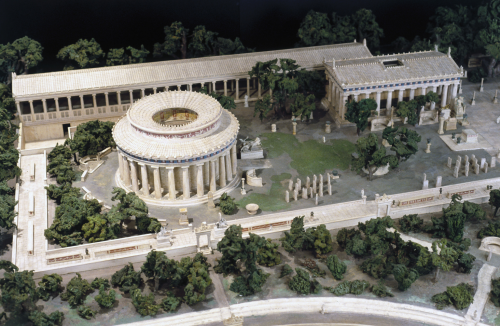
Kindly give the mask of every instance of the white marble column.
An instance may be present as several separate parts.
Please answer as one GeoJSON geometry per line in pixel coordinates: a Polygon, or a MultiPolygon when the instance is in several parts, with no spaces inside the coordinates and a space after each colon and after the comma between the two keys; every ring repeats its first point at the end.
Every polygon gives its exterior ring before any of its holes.
{"type": "Polygon", "coordinates": [[[227,181],[229,182],[232,180],[232,176],[231,159],[231,155],[229,151],[225,156],[226,166],[227,181]]]}
{"type": "Polygon", "coordinates": [[[145,96],[145,90],[143,87],[141,90],[141,98],[144,98],[145,96]]]}
{"type": "Polygon", "coordinates": [[[216,81],[212,81],[212,92],[216,92],[216,81]]]}
{"type": "Polygon", "coordinates": [[[183,85],[177,85],[177,91],[180,91],[181,90],[181,86],[183,85]]]}
{"type": "Polygon", "coordinates": [[[358,102],[358,94],[354,94],[353,97],[355,102],[358,102]]]}
{"type": "Polygon", "coordinates": [[[435,93],[437,93],[437,86],[432,86],[432,91],[435,93]]]}
{"type": "Polygon", "coordinates": [[[189,166],[183,166],[182,169],[183,187],[183,199],[185,200],[190,198],[190,190],[189,171],[189,166]]]}
{"type": "Polygon", "coordinates": [[[441,107],[443,107],[447,105],[448,85],[443,85],[441,101],[441,107]]]}
{"type": "Polygon", "coordinates": [[[451,97],[452,99],[456,98],[458,90],[458,85],[456,82],[454,85],[453,83],[452,93],[452,97],[451,97]]]}
{"type": "Polygon", "coordinates": [[[123,182],[124,179],[123,164],[123,155],[120,153],[118,153],[119,168],[119,172],[120,178],[123,182]]]}
{"type": "Polygon", "coordinates": [[[344,94],[342,94],[341,99],[342,99],[341,112],[341,121],[344,121],[345,119],[346,104],[348,97],[348,95],[344,94]]]}
{"type": "Polygon", "coordinates": [[[399,89],[398,92],[398,103],[402,101],[403,101],[404,95],[404,89],[399,89]]]}
{"type": "Polygon", "coordinates": [[[80,95],[80,99],[81,109],[84,109],[84,102],[83,95],[80,95]]]}
{"type": "Polygon", "coordinates": [[[239,78],[235,79],[236,83],[236,94],[235,99],[238,100],[239,98],[239,79],[237,79],[239,78]]]}
{"type": "Polygon", "coordinates": [[[223,80],[224,86],[224,96],[227,96],[227,80],[223,80]]]}
{"type": "Polygon", "coordinates": [[[129,90],[130,102],[131,105],[133,102],[133,90],[129,90]]]}
{"type": "MultiPolygon", "coordinates": [[[[18,101],[14,102],[16,103],[17,110],[19,119],[21,119],[21,115],[20,102],[18,101]]],[[[56,108],[58,108],[58,100],[59,99],[55,98],[56,108]]]]}
{"type": "Polygon", "coordinates": [[[331,104],[332,100],[332,82],[330,78],[328,78],[328,83],[329,81],[328,88],[328,100],[331,104]]]}
{"type": "Polygon", "coordinates": [[[108,92],[103,93],[105,94],[105,99],[106,107],[109,107],[109,101],[108,92]]]}
{"type": "Polygon", "coordinates": [[[210,180],[210,169],[209,162],[205,162],[204,165],[204,175],[203,173],[204,181],[204,185],[209,186],[210,180]]]}
{"type": "Polygon", "coordinates": [[[226,172],[224,159],[224,155],[220,155],[222,156],[219,156],[219,185],[221,188],[226,186],[226,172]]]}
{"type": "MultiPolygon", "coordinates": [[[[154,94],[157,94],[157,87],[153,87],[153,90],[154,94]]],[[[190,83],[190,85],[191,85],[191,84],[190,83]]]]}
{"type": "Polygon", "coordinates": [[[142,187],[142,191],[144,195],[145,196],[149,196],[149,184],[148,180],[147,167],[145,164],[146,163],[138,163],[138,164],[141,168],[141,173],[142,187]]]}
{"type": "Polygon", "coordinates": [[[381,92],[376,92],[376,99],[377,107],[376,112],[377,110],[378,115],[380,115],[380,106],[381,96],[381,92]]]}
{"type": "Polygon", "coordinates": [[[203,172],[203,168],[204,164],[197,164],[197,197],[202,197],[204,194],[204,187],[203,172]]]}
{"type": "Polygon", "coordinates": [[[413,89],[410,89],[410,93],[409,98],[410,101],[414,99],[415,89],[411,88],[413,89]]]}
{"type": "Polygon", "coordinates": [[[139,191],[138,184],[137,169],[134,161],[130,160],[129,163],[130,164],[131,176],[132,187],[133,191],[137,194],[139,191]]]}
{"type": "Polygon", "coordinates": [[[154,180],[155,198],[157,199],[161,199],[162,196],[161,185],[160,173],[159,166],[150,166],[153,168],[154,180]]]}
{"type": "MultiPolygon", "coordinates": [[[[59,104],[57,96],[54,100],[55,100],[56,110],[56,112],[59,112],[59,104]]],[[[18,107],[18,111],[19,109],[19,104],[17,101],[18,107]]]]}
{"type": "Polygon", "coordinates": [[[232,171],[233,175],[236,175],[237,173],[237,154],[236,143],[231,149],[232,167],[232,171]]]}
{"type": "Polygon", "coordinates": [[[392,106],[392,98],[393,92],[391,89],[389,92],[388,90],[387,97],[386,109],[389,110],[390,110],[392,106]]]}
{"type": "Polygon", "coordinates": [[[250,79],[251,78],[247,77],[247,86],[246,93],[248,96],[249,98],[250,96],[250,79]]]}
{"type": "MultiPolygon", "coordinates": [[[[67,97],[69,111],[72,111],[72,108],[71,97],[67,97]]],[[[33,109],[32,112],[33,114],[33,109]]]]}
{"type": "Polygon", "coordinates": [[[123,157],[123,174],[124,172],[123,178],[125,185],[125,186],[129,187],[131,183],[130,172],[128,161],[128,160],[124,155],[123,157]]]}
{"type": "Polygon", "coordinates": [[[211,192],[214,193],[215,193],[216,189],[216,170],[215,172],[216,159],[211,161],[210,162],[210,187],[209,187],[211,192]]]}
{"type": "Polygon", "coordinates": [[[42,99],[43,110],[45,114],[46,112],[47,114],[47,108],[46,99],[42,99]]]}
{"type": "Polygon", "coordinates": [[[425,97],[426,93],[426,87],[421,87],[421,94],[419,95],[424,95],[425,97]]]}
{"type": "Polygon", "coordinates": [[[176,200],[175,178],[174,175],[174,167],[167,167],[168,180],[168,184],[169,200],[176,200]]]}
{"type": "Polygon", "coordinates": [[[97,108],[96,98],[96,94],[92,94],[93,100],[93,108],[97,108]]]}

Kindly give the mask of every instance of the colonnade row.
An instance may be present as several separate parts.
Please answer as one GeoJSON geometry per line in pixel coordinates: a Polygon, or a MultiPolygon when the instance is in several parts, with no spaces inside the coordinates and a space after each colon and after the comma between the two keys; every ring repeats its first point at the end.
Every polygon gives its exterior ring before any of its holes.
{"type": "MultiPolygon", "coordinates": [[[[105,92],[101,93],[83,94],[70,96],[49,98],[43,98],[39,100],[16,101],[18,115],[23,117],[23,122],[28,122],[61,118],[67,118],[75,116],[82,116],[80,109],[99,109],[99,113],[106,113],[105,108],[114,106],[132,103],[148,95],[155,94],[159,92],[173,90],[187,90],[191,91],[207,86],[209,92],[216,91],[228,96],[229,93],[234,96],[236,101],[241,101],[240,96],[248,95],[249,100],[256,100],[263,97],[260,83],[254,78],[246,77],[246,87],[240,87],[240,80],[244,78],[237,78],[229,80],[203,82],[146,88],[105,92]],[[243,89],[245,93],[240,93],[243,89]]],[[[83,114],[89,115],[90,111],[83,114]]],[[[107,113],[111,113],[109,109],[107,113]]],[[[94,110],[90,113],[94,114],[94,110]]]]}
{"type": "Polygon", "coordinates": [[[215,193],[218,185],[222,189],[237,176],[237,159],[236,144],[231,149],[215,157],[209,159],[204,162],[190,162],[180,166],[173,166],[157,165],[144,162],[139,162],[129,157],[123,153],[119,151],[119,172],[121,180],[126,187],[140,196],[153,197],[158,200],[165,198],[172,201],[179,199],[186,200],[190,198],[192,191],[199,198],[205,196],[208,191],[215,193]],[[182,196],[176,196],[181,193],[182,191],[182,196]]]}
{"type": "Polygon", "coordinates": [[[440,108],[448,105],[457,95],[460,84],[458,81],[451,83],[430,86],[426,85],[417,87],[392,89],[386,90],[378,90],[370,92],[369,90],[357,92],[345,92],[338,86],[329,79],[329,85],[327,94],[328,100],[335,108],[337,112],[340,116],[341,120],[345,120],[346,107],[346,103],[350,98],[355,101],[363,99],[371,98],[375,100],[377,104],[376,112],[380,113],[382,97],[387,100],[386,105],[387,113],[391,110],[393,99],[397,98],[397,103],[401,102],[405,97],[412,101],[416,95],[426,95],[429,89],[441,96],[440,108]],[[451,86],[451,92],[449,90],[451,86]],[[397,94],[397,97],[393,96],[397,94]]]}

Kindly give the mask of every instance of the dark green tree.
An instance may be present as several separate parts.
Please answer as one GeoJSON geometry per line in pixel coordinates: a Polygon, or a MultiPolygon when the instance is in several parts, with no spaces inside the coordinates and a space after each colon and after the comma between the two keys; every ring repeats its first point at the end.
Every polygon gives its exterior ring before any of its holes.
{"type": "Polygon", "coordinates": [[[111,66],[122,65],[127,63],[127,59],[125,53],[125,49],[123,48],[111,48],[106,55],[106,66],[111,66]]]}
{"type": "Polygon", "coordinates": [[[357,34],[357,39],[361,41],[366,38],[367,46],[372,49],[378,49],[380,45],[380,38],[384,36],[383,29],[379,27],[378,23],[376,22],[376,18],[372,11],[368,9],[363,8],[355,12],[352,16],[352,25],[356,28],[357,34]]]}
{"type": "Polygon", "coordinates": [[[14,314],[18,314],[24,311],[29,311],[33,310],[38,299],[35,282],[33,278],[35,272],[31,271],[24,271],[18,272],[17,266],[14,268],[15,265],[9,266],[6,264],[2,264],[7,268],[2,279],[0,277],[0,289],[2,294],[0,298],[0,301],[5,311],[9,311],[14,314]],[[11,272],[8,271],[10,268],[11,272]],[[12,271],[13,269],[17,271],[12,271]]]}
{"type": "Polygon", "coordinates": [[[116,293],[112,288],[108,292],[105,285],[101,285],[100,289],[99,290],[99,294],[95,297],[95,301],[98,303],[101,308],[110,308],[114,305],[116,293]]]}
{"type": "Polygon", "coordinates": [[[358,172],[361,172],[363,168],[368,171],[370,182],[372,179],[372,175],[376,172],[378,168],[387,164],[392,168],[397,167],[399,163],[397,157],[392,155],[386,155],[386,151],[385,147],[379,145],[377,135],[373,134],[369,134],[367,138],[363,137],[358,138],[356,145],[356,158],[353,154],[352,163],[352,168],[358,172]]]}
{"type": "Polygon", "coordinates": [[[68,145],[73,153],[78,153],[82,157],[89,155],[94,155],[108,147],[115,147],[116,145],[113,139],[112,132],[114,122],[94,120],[79,125],[72,139],[68,138],[65,142],[65,145],[68,145]]]}
{"type": "Polygon", "coordinates": [[[237,206],[235,202],[233,197],[228,196],[226,192],[225,192],[221,195],[219,204],[221,212],[225,215],[229,215],[233,213],[237,206]]]}
{"type": "Polygon", "coordinates": [[[17,214],[15,211],[15,207],[17,204],[13,196],[14,192],[13,188],[8,187],[7,182],[3,180],[0,184],[0,227],[1,227],[7,230],[18,227],[13,222],[17,214]]]}
{"type": "Polygon", "coordinates": [[[433,252],[432,253],[432,264],[436,269],[435,280],[437,281],[439,274],[440,270],[446,271],[450,271],[453,267],[455,262],[459,259],[459,252],[452,248],[447,246],[447,239],[441,239],[441,240],[433,242],[432,247],[433,252]],[[438,254],[438,248],[440,249],[438,254]]]}
{"type": "Polygon", "coordinates": [[[119,287],[120,291],[127,293],[139,288],[143,284],[143,280],[141,276],[141,272],[135,272],[133,266],[130,262],[129,264],[124,266],[124,267],[113,274],[111,280],[111,285],[114,287],[119,287]]]}
{"type": "Polygon", "coordinates": [[[58,51],[57,58],[65,62],[64,70],[71,70],[79,68],[89,68],[98,66],[101,62],[101,59],[105,57],[105,54],[101,48],[100,44],[96,42],[93,37],[90,41],[86,39],[79,39],[76,43],[66,46],[58,51]]]}
{"type": "Polygon", "coordinates": [[[58,311],[53,312],[49,315],[46,315],[44,312],[40,311],[35,311],[31,312],[28,318],[32,322],[34,326],[62,326],[62,323],[64,319],[64,315],[62,312],[58,311]]]}
{"type": "Polygon", "coordinates": [[[300,268],[295,268],[296,275],[292,277],[288,284],[289,288],[294,291],[300,294],[309,294],[313,293],[316,294],[320,292],[322,287],[316,279],[311,280],[308,272],[300,268]]]}
{"type": "Polygon", "coordinates": [[[16,272],[20,269],[10,261],[4,260],[0,260],[0,269],[6,270],[4,271],[11,273],[16,272]]]}
{"type": "Polygon", "coordinates": [[[92,319],[97,313],[97,311],[92,310],[91,307],[90,307],[86,305],[81,305],[77,307],[77,312],[80,317],[88,320],[92,319]]]}
{"type": "Polygon", "coordinates": [[[479,231],[476,238],[481,239],[488,236],[499,237],[500,237],[500,222],[493,222],[495,223],[489,222],[488,226],[485,227],[479,230],[479,231]]]}
{"type": "Polygon", "coordinates": [[[310,10],[301,22],[297,35],[299,38],[298,46],[313,46],[326,45],[334,43],[334,38],[332,32],[332,27],[330,21],[326,13],[321,13],[310,10]]]}
{"type": "Polygon", "coordinates": [[[495,210],[493,216],[496,217],[497,215],[497,213],[500,207],[500,191],[499,189],[495,189],[490,191],[490,195],[489,202],[488,202],[491,206],[495,207],[495,210]]]}
{"type": "MultiPolygon", "coordinates": [[[[7,121],[13,120],[15,115],[17,114],[17,110],[16,106],[15,101],[12,96],[12,85],[10,84],[4,84],[0,82],[0,109],[7,111],[2,113],[2,116],[5,116],[7,121]]],[[[0,74],[0,81],[2,80],[2,76],[0,74]]],[[[1,49],[1,44],[0,47],[1,49]]]]}
{"type": "Polygon", "coordinates": [[[298,117],[302,120],[309,119],[311,113],[316,109],[315,97],[313,94],[305,95],[302,93],[295,94],[293,103],[290,104],[290,109],[293,116],[298,117]]]}
{"type": "Polygon", "coordinates": [[[368,125],[368,119],[371,115],[373,111],[377,109],[377,103],[372,99],[363,99],[358,102],[355,101],[347,102],[346,108],[347,108],[345,115],[345,119],[350,122],[355,123],[357,128],[357,134],[358,136],[365,130],[368,125]]]}
{"type": "Polygon", "coordinates": [[[447,305],[454,305],[456,309],[461,310],[467,308],[473,301],[474,290],[471,284],[461,283],[455,286],[447,287],[447,290],[445,292],[434,295],[431,299],[432,302],[436,303],[436,308],[440,310],[444,309],[447,305]]]}
{"type": "Polygon", "coordinates": [[[403,118],[404,122],[411,125],[414,125],[418,123],[417,110],[418,106],[418,102],[415,100],[411,100],[407,102],[403,101],[400,101],[397,105],[397,107],[395,112],[397,116],[403,118]]]}
{"type": "Polygon", "coordinates": [[[283,248],[288,252],[294,253],[298,250],[306,249],[311,247],[315,240],[311,232],[307,233],[304,229],[304,216],[302,216],[293,218],[289,233],[288,231],[284,231],[285,237],[281,238],[280,239],[283,248]]]}
{"type": "Polygon", "coordinates": [[[383,279],[392,272],[392,264],[390,263],[385,255],[381,255],[379,254],[363,262],[360,267],[363,272],[377,279],[383,279]]]}
{"type": "Polygon", "coordinates": [[[76,307],[83,304],[88,294],[93,291],[92,287],[90,285],[87,280],[83,279],[79,273],[76,273],[76,276],[72,278],[66,287],[66,291],[61,294],[61,299],[68,302],[72,308],[76,307]]]}
{"type": "Polygon", "coordinates": [[[262,99],[258,99],[255,103],[254,112],[254,118],[257,114],[262,123],[264,118],[266,118],[268,114],[272,111],[273,107],[273,105],[271,97],[269,94],[266,94],[262,99]]]}
{"type": "Polygon", "coordinates": [[[108,240],[107,221],[103,215],[97,214],[99,215],[95,215],[87,217],[87,223],[83,224],[82,228],[83,236],[89,243],[91,243],[108,240]]]}
{"type": "Polygon", "coordinates": [[[154,291],[156,292],[159,288],[162,282],[165,282],[179,277],[178,273],[179,273],[177,264],[175,260],[168,259],[165,252],[152,250],[146,257],[146,262],[142,265],[141,270],[145,276],[154,280],[154,291]]]}
{"type": "Polygon", "coordinates": [[[61,205],[63,197],[70,196],[75,197],[79,197],[81,189],[76,187],[72,187],[70,183],[65,183],[59,186],[52,184],[44,188],[47,190],[48,197],[56,202],[57,205],[61,205]]]}
{"type": "Polygon", "coordinates": [[[343,262],[335,255],[329,255],[327,258],[326,264],[332,275],[336,280],[342,280],[344,276],[343,274],[347,271],[347,265],[343,262]]]}
{"type": "Polygon", "coordinates": [[[51,295],[60,291],[61,287],[62,277],[55,273],[48,275],[44,275],[38,285],[37,291],[38,297],[44,301],[48,301],[51,295]]]}
{"type": "Polygon", "coordinates": [[[384,129],[382,138],[387,140],[387,141],[391,146],[391,150],[394,151],[399,161],[404,161],[408,160],[410,156],[416,154],[418,151],[418,144],[421,140],[421,137],[416,131],[403,127],[401,129],[397,127],[395,128],[388,127],[384,129]]]}
{"type": "Polygon", "coordinates": [[[353,25],[353,21],[351,16],[342,16],[338,15],[333,11],[331,20],[332,28],[332,34],[334,39],[334,43],[345,43],[352,42],[357,36],[357,28],[353,25]]]}
{"type": "Polygon", "coordinates": [[[474,262],[477,258],[471,254],[467,253],[460,252],[460,255],[458,261],[457,271],[463,273],[470,274],[472,270],[474,262]]]}
{"type": "Polygon", "coordinates": [[[417,280],[419,276],[418,272],[414,269],[409,269],[405,266],[400,264],[393,266],[393,274],[395,279],[398,283],[398,289],[402,291],[406,291],[411,285],[413,283],[417,280]]]}
{"type": "Polygon", "coordinates": [[[325,289],[338,296],[342,296],[348,294],[360,295],[361,294],[367,289],[370,287],[370,283],[366,281],[355,280],[353,281],[344,281],[338,284],[335,288],[331,287],[325,288],[325,289]]]}
{"type": "Polygon", "coordinates": [[[131,46],[127,46],[126,50],[130,52],[126,52],[126,56],[128,56],[128,62],[129,64],[138,63],[142,63],[146,62],[146,59],[150,52],[141,44],[140,50],[131,46]]]}
{"type": "Polygon", "coordinates": [[[6,81],[7,85],[11,83],[11,75],[14,71],[17,75],[23,74],[27,74],[29,69],[37,66],[43,59],[42,53],[44,48],[36,41],[26,36],[15,40],[12,44],[8,42],[5,46],[0,44],[0,74],[4,75],[0,79],[6,81]]]}
{"type": "Polygon", "coordinates": [[[181,301],[170,292],[166,297],[162,299],[161,307],[162,307],[164,311],[168,312],[172,312],[176,310],[181,304],[181,301]]]}
{"type": "Polygon", "coordinates": [[[189,270],[188,277],[188,284],[185,286],[184,291],[185,295],[183,299],[184,302],[189,305],[193,305],[206,299],[205,293],[206,289],[212,284],[212,281],[208,271],[208,265],[199,261],[194,261],[192,266],[189,270]]]}
{"type": "Polygon", "coordinates": [[[333,251],[333,247],[332,238],[330,232],[326,228],[326,227],[323,223],[317,227],[313,227],[307,230],[307,232],[311,233],[313,237],[313,248],[316,253],[316,257],[320,258],[319,257],[333,251]]]}
{"type": "Polygon", "coordinates": [[[132,302],[138,313],[142,316],[155,316],[160,308],[160,306],[156,304],[153,292],[148,295],[142,295],[141,291],[140,289],[136,289],[131,292],[132,302]]]}
{"type": "Polygon", "coordinates": [[[264,246],[258,250],[258,258],[257,263],[260,265],[270,267],[281,264],[281,256],[278,250],[279,244],[272,242],[272,239],[266,239],[266,242],[264,246]]]}
{"type": "Polygon", "coordinates": [[[208,93],[208,89],[207,87],[203,87],[202,89],[201,87],[200,93],[208,95],[212,97],[218,101],[223,108],[229,111],[230,110],[236,109],[236,105],[234,101],[233,97],[224,95],[213,91],[210,93],[208,93]]]}
{"type": "Polygon", "coordinates": [[[385,285],[383,281],[384,280],[379,280],[376,285],[373,285],[372,290],[371,288],[372,293],[379,297],[394,297],[394,296],[385,285]]]}
{"type": "Polygon", "coordinates": [[[408,214],[410,215],[405,215],[399,220],[399,224],[402,232],[407,233],[411,232],[415,232],[416,233],[421,231],[423,226],[424,221],[417,215],[419,214],[408,214]]]}
{"type": "Polygon", "coordinates": [[[111,287],[108,279],[102,278],[98,278],[96,277],[91,283],[91,287],[95,289],[100,289],[103,285],[105,290],[109,289],[111,287]]]}
{"type": "Polygon", "coordinates": [[[153,56],[158,57],[164,55],[172,57],[176,59],[185,59],[187,56],[187,34],[189,33],[189,29],[184,28],[181,22],[174,22],[169,26],[164,26],[165,40],[163,43],[154,43],[154,49],[153,56]]]}
{"type": "Polygon", "coordinates": [[[287,264],[283,265],[283,266],[281,270],[280,276],[279,276],[280,278],[284,277],[293,273],[293,269],[287,264]]]}
{"type": "Polygon", "coordinates": [[[496,279],[492,279],[491,289],[490,296],[491,300],[494,304],[496,307],[500,307],[500,278],[494,278],[496,279]]]}

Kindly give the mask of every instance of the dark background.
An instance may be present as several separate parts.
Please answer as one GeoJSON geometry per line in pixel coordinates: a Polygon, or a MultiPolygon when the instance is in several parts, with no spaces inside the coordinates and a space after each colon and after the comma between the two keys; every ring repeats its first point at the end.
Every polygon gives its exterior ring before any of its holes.
{"type": "Polygon", "coordinates": [[[296,34],[301,21],[310,9],[330,14],[334,11],[341,15],[351,14],[361,8],[371,9],[377,17],[377,21],[384,31],[385,37],[381,40],[381,44],[389,44],[400,35],[412,40],[415,35],[425,36],[428,20],[438,6],[476,5],[480,2],[476,0],[420,0],[416,1],[400,0],[302,0],[196,0],[192,1],[178,0],[3,0],[0,9],[0,44],[4,44],[26,35],[40,42],[44,48],[44,63],[38,70],[62,69],[62,65],[55,57],[59,49],[82,38],[95,38],[104,50],[129,46],[140,47],[141,43],[152,53],[154,43],[163,41],[163,26],[168,25],[175,21],[181,21],[185,27],[192,29],[198,25],[205,25],[208,30],[218,32],[220,36],[233,39],[239,35],[245,45],[260,51],[293,47],[298,40],[296,34]]]}

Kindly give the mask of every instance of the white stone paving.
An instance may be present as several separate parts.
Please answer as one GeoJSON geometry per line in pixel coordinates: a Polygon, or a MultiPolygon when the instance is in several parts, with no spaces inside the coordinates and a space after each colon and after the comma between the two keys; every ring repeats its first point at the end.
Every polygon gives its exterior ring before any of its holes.
{"type": "Polygon", "coordinates": [[[491,290],[491,281],[492,275],[497,271],[497,267],[489,265],[485,263],[480,270],[478,274],[478,287],[476,292],[474,296],[474,302],[470,305],[465,317],[466,325],[476,325],[480,320],[486,303],[489,298],[489,294],[491,290]]]}

